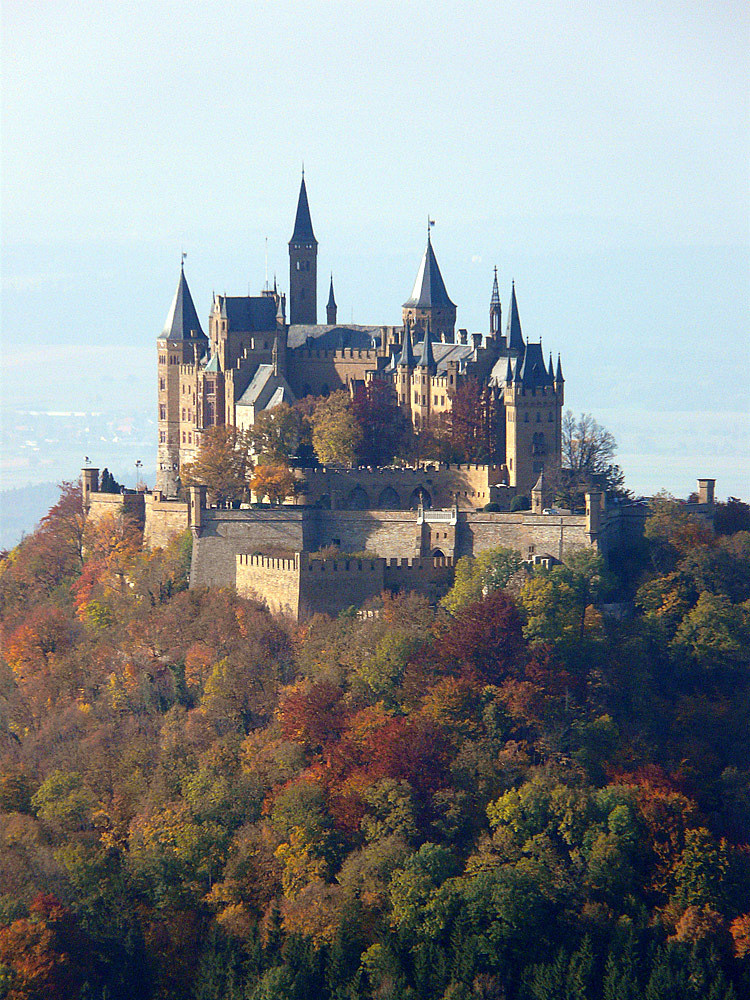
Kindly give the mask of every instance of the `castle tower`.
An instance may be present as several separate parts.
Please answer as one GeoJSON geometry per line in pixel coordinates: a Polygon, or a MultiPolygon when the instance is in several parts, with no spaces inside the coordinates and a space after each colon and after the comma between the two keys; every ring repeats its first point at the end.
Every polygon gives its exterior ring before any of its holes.
{"type": "Polygon", "coordinates": [[[403,323],[405,328],[409,325],[423,332],[429,328],[436,338],[449,342],[455,341],[456,306],[449,298],[431,243],[430,232],[428,225],[427,245],[417,275],[411,296],[402,306],[403,323]]]}
{"type": "Polygon", "coordinates": [[[545,364],[541,343],[523,343],[515,294],[513,290],[507,333],[510,342],[512,336],[515,351],[520,340],[520,350],[511,377],[511,365],[509,357],[503,393],[505,421],[506,463],[508,471],[509,485],[516,488],[518,494],[529,495],[543,472],[547,478],[561,465],[561,422],[564,393],[561,369],[558,364],[559,377],[545,364]]]}
{"type": "Polygon", "coordinates": [[[327,320],[326,318],[327,325],[336,325],[337,321],[337,306],[334,295],[333,280],[331,273],[329,295],[326,308],[327,320]]]}
{"type": "Polygon", "coordinates": [[[293,235],[289,243],[290,273],[289,298],[290,324],[315,324],[317,320],[317,251],[318,243],[314,235],[310,214],[303,170],[293,235]]]}
{"type": "Polygon", "coordinates": [[[498,340],[501,338],[501,307],[497,276],[497,267],[495,267],[490,306],[490,336],[498,340]]]}
{"type": "Polygon", "coordinates": [[[198,363],[207,351],[208,339],[203,333],[185,276],[183,260],[176,292],[164,328],[157,341],[158,355],[158,440],[156,488],[171,497],[177,493],[180,467],[184,454],[183,443],[191,449],[198,443],[194,439],[195,413],[196,407],[195,386],[198,363]]]}

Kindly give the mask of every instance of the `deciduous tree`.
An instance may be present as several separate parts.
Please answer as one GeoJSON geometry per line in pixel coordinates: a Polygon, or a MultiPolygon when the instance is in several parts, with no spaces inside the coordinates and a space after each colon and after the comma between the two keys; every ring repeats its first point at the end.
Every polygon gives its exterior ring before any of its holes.
{"type": "Polygon", "coordinates": [[[252,462],[250,457],[251,443],[246,432],[230,426],[221,425],[207,428],[202,434],[199,450],[194,461],[185,465],[182,474],[183,484],[188,485],[205,485],[217,504],[238,504],[246,497],[249,477],[252,469],[252,462]]]}

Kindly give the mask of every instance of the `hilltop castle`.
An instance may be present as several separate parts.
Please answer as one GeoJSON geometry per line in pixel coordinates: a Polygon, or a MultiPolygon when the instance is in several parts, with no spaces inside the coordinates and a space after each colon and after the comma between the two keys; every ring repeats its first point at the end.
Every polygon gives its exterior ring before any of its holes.
{"type": "Polygon", "coordinates": [[[514,286],[511,293],[504,334],[496,268],[490,300],[488,332],[470,334],[456,327],[457,308],[448,295],[429,234],[411,294],[403,304],[401,326],[339,325],[332,276],[329,285],[325,324],[318,324],[317,291],[317,241],[315,237],[303,171],[289,253],[288,320],[286,296],[275,287],[265,288],[259,296],[214,295],[205,336],[182,267],[177,288],[163,331],[158,338],[158,431],[157,490],[170,497],[179,493],[181,467],[194,459],[204,430],[215,425],[251,427],[260,411],[308,396],[323,396],[377,379],[392,384],[399,405],[418,432],[451,410],[452,396],[463,382],[473,379],[489,389],[499,417],[497,451],[500,456],[496,479],[515,493],[528,495],[543,471],[549,472],[560,464],[564,382],[560,360],[545,362],[540,342],[524,341],[514,286]]]}

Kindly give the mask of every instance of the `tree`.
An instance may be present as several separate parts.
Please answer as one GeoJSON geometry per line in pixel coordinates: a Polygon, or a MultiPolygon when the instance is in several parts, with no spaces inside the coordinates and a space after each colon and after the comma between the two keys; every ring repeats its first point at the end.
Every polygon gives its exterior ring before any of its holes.
{"type": "Polygon", "coordinates": [[[352,409],[362,432],[361,439],[356,449],[357,458],[362,465],[376,466],[389,464],[400,451],[408,435],[410,429],[407,421],[398,405],[396,394],[392,386],[378,379],[374,379],[356,390],[352,403],[352,409]]]}
{"type": "Polygon", "coordinates": [[[312,420],[312,443],[319,461],[324,464],[328,463],[352,465],[356,456],[356,452],[362,438],[362,430],[352,410],[350,398],[345,391],[340,391],[320,400],[316,405],[312,420]]]}
{"type": "Polygon", "coordinates": [[[519,553],[512,549],[500,547],[488,550],[475,557],[463,557],[457,562],[454,585],[440,603],[449,611],[453,612],[486,596],[493,591],[507,586],[513,576],[522,567],[522,561],[519,553]]]}
{"type": "Polygon", "coordinates": [[[280,504],[294,493],[295,479],[289,467],[283,464],[261,464],[256,467],[250,480],[250,488],[262,503],[263,497],[268,497],[270,504],[280,504]]]}
{"type": "Polygon", "coordinates": [[[581,506],[584,494],[587,490],[596,489],[615,494],[623,494],[624,475],[619,467],[613,461],[617,447],[613,435],[598,424],[592,415],[583,413],[577,420],[571,410],[566,410],[562,422],[562,465],[563,473],[558,491],[563,501],[572,506],[581,506]]]}
{"type": "Polygon", "coordinates": [[[750,505],[735,497],[729,496],[726,502],[716,502],[714,512],[714,530],[721,535],[731,535],[741,531],[750,532],[750,505]]]}
{"type": "Polygon", "coordinates": [[[302,417],[299,410],[283,403],[258,413],[254,425],[246,432],[260,464],[277,465],[285,464],[297,451],[301,434],[302,417]]]}
{"type": "Polygon", "coordinates": [[[451,410],[448,417],[448,424],[450,440],[455,451],[462,461],[475,462],[491,462],[496,458],[497,438],[497,404],[489,387],[483,387],[477,379],[470,379],[463,382],[451,395],[451,410]]]}
{"type": "Polygon", "coordinates": [[[246,432],[230,426],[219,425],[207,428],[202,435],[198,453],[194,461],[184,466],[182,478],[185,485],[205,485],[217,504],[238,504],[246,497],[249,477],[252,466],[250,455],[251,442],[246,432]]]}

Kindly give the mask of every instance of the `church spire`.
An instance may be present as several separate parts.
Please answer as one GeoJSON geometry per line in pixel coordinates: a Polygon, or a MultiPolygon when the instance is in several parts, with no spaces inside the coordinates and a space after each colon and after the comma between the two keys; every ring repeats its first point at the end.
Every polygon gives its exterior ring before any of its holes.
{"type": "Polygon", "coordinates": [[[304,169],[303,169],[295,221],[294,231],[289,245],[308,244],[313,243],[317,245],[317,241],[314,235],[310,213],[304,174],[304,169]]]}
{"type": "Polygon", "coordinates": [[[498,284],[497,269],[495,265],[490,307],[490,336],[495,337],[499,337],[501,332],[501,307],[498,284]]]}
{"type": "Polygon", "coordinates": [[[336,325],[337,319],[337,305],[335,300],[332,274],[331,273],[330,282],[329,295],[326,309],[328,325],[336,325]]]}
{"type": "Polygon", "coordinates": [[[517,304],[514,281],[512,285],[511,299],[506,330],[506,340],[508,348],[523,353],[525,348],[521,328],[520,318],[517,304]]]}
{"type": "Polygon", "coordinates": [[[424,367],[431,371],[435,369],[435,364],[433,350],[431,330],[428,324],[425,332],[420,359],[418,363],[418,367],[424,367]]]}
{"type": "Polygon", "coordinates": [[[303,170],[299,194],[293,235],[289,243],[290,273],[289,292],[289,309],[290,325],[300,324],[313,325],[317,323],[317,257],[318,243],[314,234],[310,214],[305,179],[303,170]]]}

